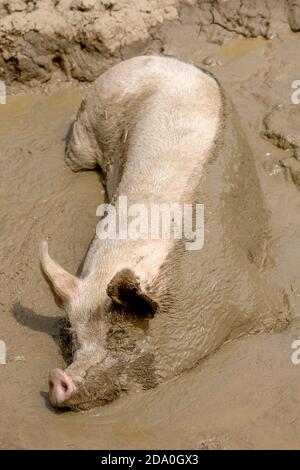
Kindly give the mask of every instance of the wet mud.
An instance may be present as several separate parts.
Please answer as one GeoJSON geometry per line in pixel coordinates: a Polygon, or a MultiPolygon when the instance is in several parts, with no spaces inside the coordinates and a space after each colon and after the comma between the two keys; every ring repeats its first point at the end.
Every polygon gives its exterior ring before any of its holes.
{"type": "MultiPolygon", "coordinates": [[[[300,79],[298,62],[300,41],[300,23],[298,2],[269,2],[268,9],[263,1],[251,12],[245,1],[237,16],[235,2],[202,2],[202,6],[172,2],[166,2],[179,16],[160,20],[146,28],[145,38],[96,52],[91,44],[82,48],[85,63],[76,75],[80,60],[74,59],[74,37],[69,37],[68,52],[51,61],[51,67],[38,65],[28,73],[29,61],[24,56],[24,44],[33,44],[25,50],[48,59],[47,45],[43,41],[37,53],[35,42],[22,34],[17,41],[7,25],[15,14],[14,29],[18,23],[17,18],[38,15],[42,2],[31,2],[32,13],[21,0],[0,7],[5,13],[0,21],[1,31],[12,45],[1,42],[0,61],[1,72],[10,87],[7,103],[0,106],[0,147],[1,169],[0,200],[0,337],[7,345],[7,364],[0,366],[0,448],[90,448],[197,448],[201,449],[236,448],[299,448],[300,442],[300,366],[292,363],[292,342],[300,338],[300,264],[299,213],[300,163],[299,156],[300,134],[299,120],[300,106],[292,103],[292,82],[300,79]],[[290,306],[292,320],[285,330],[277,333],[253,335],[230,342],[189,372],[146,392],[126,396],[108,406],[79,413],[57,412],[49,405],[47,395],[47,375],[51,368],[66,364],[61,349],[63,321],[39,268],[38,253],[40,240],[48,237],[53,255],[70,272],[76,272],[92,238],[97,221],[96,208],[105,199],[100,176],[96,171],[73,174],[63,161],[65,139],[70,125],[75,116],[86,87],[74,80],[91,80],[109,65],[123,58],[145,52],[171,55],[206,67],[216,75],[233,100],[252,150],[272,228],[272,234],[265,251],[264,266],[285,292],[290,306]],[[220,13],[221,3],[229,4],[225,13],[220,13]],[[8,58],[14,46],[18,59],[8,58]],[[64,64],[71,61],[75,68],[64,64]],[[97,66],[91,66],[91,56],[97,66]],[[40,70],[47,70],[42,78],[40,70]]],[[[97,14],[84,0],[81,6],[66,9],[68,17],[97,14]]],[[[105,10],[113,22],[125,12],[112,6],[105,10]]],[[[57,37],[57,31],[51,31],[52,37],[57,37]]],[[[59,44],[66,44],[60,36],[59,44]]]]}

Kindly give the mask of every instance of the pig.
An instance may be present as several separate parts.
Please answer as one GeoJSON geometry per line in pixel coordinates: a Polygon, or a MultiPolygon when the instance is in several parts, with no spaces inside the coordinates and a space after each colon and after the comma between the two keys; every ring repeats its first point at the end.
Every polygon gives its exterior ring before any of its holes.
{"type": "MultiPolygon", "coordinates": [[[[174,58],[155,56],[140,56],[119,63],[101,75],[90,88],[82,102],[66,146],[65,161],[74,172],[101,167],[108,200],[119,214],[119,196],[127,196],[128,205],[143,203],[148,208],[155,203],[202,204],[204,208],[204,246],[197,250],[187,249],[186,239],[120,238],[101,239],[96,233],[82,265],[80,275],[71,275],[49,256],[47,241],[42,242],[41,265],[58,305],[63,308],[70,324],[73,353],[72,361],[64,371],[57,368],[49,373],[49,397],[53,406],[74,410],[82,410],[112,402],[123,394],[149,390],[199,364],[225,343],[246,334],[282,329],[289,321],[290,312],[286,296],[274,281],[267,263],[267,247],[271,239],[269,221],[252,154],[231,101],[215,77],[201,68],[174,58]]],[[[104,216],[99,224],[106,222],[104,216]]]]}

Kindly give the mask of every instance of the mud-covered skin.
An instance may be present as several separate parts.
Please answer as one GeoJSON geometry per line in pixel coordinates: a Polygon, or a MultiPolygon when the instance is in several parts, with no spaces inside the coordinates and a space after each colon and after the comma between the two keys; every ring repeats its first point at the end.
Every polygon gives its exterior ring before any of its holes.
{"type": "MultiPolygon", "coordinates": [[[[102,362],[96,363],[85,370],[84,380],[76,382],[76,391],[66,403],[62,403],[59,407],[65,407],[76,411],[88,409],[95,406],[99,406],[107,404],[113,401],[117,398],[124,392],[147,390],[155,387],[158,382],[155,372],[154,365],[154,355],[147,348],[147,342],[143,341],[143,348],[139,347],[139,341],[136,339],[141,337],[147,326],[147,320],[143,321],[135,317],[134,313],[128,314],[128,311],[114,307],[111,312],[107,313],[108,317],[109,327],[106,340],[107,356],[102,362]]],[[[64,353],[71,345],[74,353],[78,347],[75,337],[68,336],[70,343],[66,343],[61,347],[64,353]]],[[[75,361],[75,370],[71,360],[69,360],[71,374],[77,371],[75,361]]],[[[85,367],[81,361],[79,368],[85,367]]]]}
{"type": "Polygon", "coordinates": [[[115,365],[108,367],[105,363],[96,365],[90,368],[85,376],[83,383],[78,383],[76,392],[65,404],[61,403],[60,407],[65,407],[76,411],[88,409],[92,407],[105,405],[115,400],[124,392],[148,390],[157,386],[157,380],[153,366],[153,355],[148,353],[135,357],[133,353],[132,356],[124,355],[124,361],[120,360],[120,353],[111,355],[111,359],[116,361],[115,365]]]}
{"type": "Polygon", "coordinates": [[[78,388],[74,394],[58,405],[79,409],[113,400],[124,391],[148,388],[193,366],[212,353],[225,342],[249,332],[280,329],[289,321],[289,306],[282,291],[272,287],[263,274],[266,251],[270,235],[267,215],[250,150],[231,103],[215,80],[194,67],[176,60],[153,57],[139,57],[118,65],[99,78],[84,100],[80,108],[66,152],[66,162],[75,170],[94,167],[99,163],[104,175],[109,199],[115,202],[118,195],[128,195],[128,204],[160,202],[202,203],[205,207],[205,248],[194,252],[186,250],[184,240],[175,242],[140,240],[100,240],[96,237],[85,260],[80,279],[65,271],[50,258],[46,246],[41,259],[45,273],[63,304],[77,338],[77,350],[73,362],[65,371],[78,388]],[[142,327],[132,323],[130,305],[125,301],[126,317],[120,319],[129,348],[120,341],[111,349],[111,327],[116,321],[122,290],[110,284],[120,281],[119,273],[126,268],[135,275],[124,284],[136,298],[150,299],[149,304],[158,306],[153,317],[142,327]],[[135,287],[134,277],[139,278],[139,288],[135,287]]]}

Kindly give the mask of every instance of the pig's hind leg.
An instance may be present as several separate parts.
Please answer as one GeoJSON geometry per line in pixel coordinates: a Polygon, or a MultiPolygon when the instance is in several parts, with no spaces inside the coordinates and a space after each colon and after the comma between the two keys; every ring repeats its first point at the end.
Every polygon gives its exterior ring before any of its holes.
{"type": "Polygon", "coordinates": [[[101,163],[101,154],[99,147],[90,132],[89,119],[88,113],[85,107],[85,100],[83,100],[76,119],[72,125],[68,133],[65,151],[65,160],[68,165],[73,171],[77,171],[87,169],[94,169],[97,165],[101,163]]]}

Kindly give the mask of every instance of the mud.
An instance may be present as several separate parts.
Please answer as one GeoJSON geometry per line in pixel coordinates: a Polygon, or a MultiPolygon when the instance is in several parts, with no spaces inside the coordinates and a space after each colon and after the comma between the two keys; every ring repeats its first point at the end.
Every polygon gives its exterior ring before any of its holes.
{"type": "Polygon", "coordinates": [[[283,31],[300,31],[300,5],[298,0],[231,0],[227,2],[220,0],[150,0],[57,0],[0,0],[0,79],[5,80],[7,84],[24,83],[33,86],[42,82],[66,80],[92,81],[102,72],[115,62],[154,48],[158,52],[166,52],[169,46],[164,39],[164,33],[172,30],[177,22],[179,29],[193,33],[193,43],[200,36],[213,44],[221,44],[238,36],[273,38],[283,31]],[[162,24],[164,32],[160,29],[162,24]]]}
{"type": "Polygon", "coordinates": [[[291,362],[293,340],[300,339],[299,222],[299,105],[292,105],[292,82],[300,78],[297,60],[300,43],[297,31],[300,27],[299,3],[295,2],[199,2],[200,6],[192,3],[165,2],[171,16],[158,19],[154,1],[147,2],[150,13],[143,12],[142,1],[125,6],[119,1],[101,2],[100,20],[118,32],[103,38],[94,28],[96,13],[93,1],[69,2],[26,2],[18,1],[0,2],[1,21],[0,64],[2,73],[12,92],[26,85],[26,93],[8,96],[7,105],[0,105],[1,178],[0,195],[0,286],[0,337],[7,345],[7,365],[0,365],[0,448],[197,448],[201,449],[236,448],[300,448],[299,366],[291,362]],[[75,80],[89,81],[115,61],[142,52],[159,52],[193,62],[214,72],[233,99],[253,151],[272,225],[272,237],[266,250],[264,263],[287,294],[294,320],[282,333],[254,335],[231,342],[190,372],[151,391],[125,397],[106,407],[82,413],[57,413],[47,404],[47,372],[54,366],[65,366],[60,348],[62,321],[45,281],[41,277],[38,260],[38,247],[41,239],[49,237],[53,254],[69,271],[76,272],[92,237],[97,220],[94,212],[104,198],[100,175],[95,172],[72,173],[65,165],[63,159],[64,139],[85,90],[75,80]],[[81,27],[78,18],[86,18],[82,49],[75,37],[81,27]],[[40,93],[34,86],[43,84],[51,90],[51,94],[40,93]],[[103,49],[96,49],[94,37],[100,38],[103,49]],[[66,17],[74,20],[73,28],[66,28],[66,17]],[[67,78],[71,80],[70,84],[57,84],[67,78]],[[52,59],[58,49],[61,58],[52,59]],[[47,65],[38,65],[37,57],[47,65]],[[127,39],[136,33],[137,40],[127,39]]]}

